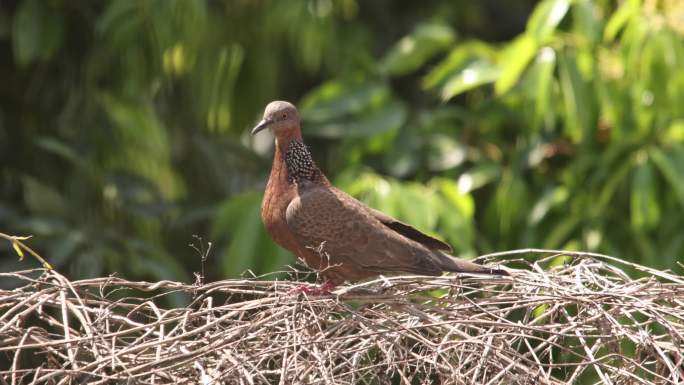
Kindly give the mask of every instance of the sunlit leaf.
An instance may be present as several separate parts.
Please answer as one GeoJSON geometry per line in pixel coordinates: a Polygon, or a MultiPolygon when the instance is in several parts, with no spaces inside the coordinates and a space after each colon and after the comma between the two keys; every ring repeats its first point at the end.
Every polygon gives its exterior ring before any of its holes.
{"type": "Polygon", "coordinates": [[[455,75],[448,79],[442,88],[441,95],[443,100],[448,100],[461,93],[466,91],[494,81],[498,78],[501,72],[498,66],[486,61],[477,61],[472,63],[455,75]]]}
{"type": "Polygon", "coordinates": [[[437,211],[435,208],[436,204],[434,191],[427,190],[425,186],[419,184],[409,183],[394,183],[392,191],[397,205],[397,209],[396,216],[401,219],[422,231],[434,233],[437,217],[437,211]]]}
{"type": "Polygon", "coordinates": [[[474,201],[470,195],[459,191],[457,185],[451,180],[444,178],[434,178],[426,185],[415,183],[405,183],[370,173],[364,173],[356,176],[349,174],[336,181],[341,188],[369,205],[410,224],[422,231],[441,239],[448,241],[459,254],[473,256],[473,229],[474,201]]]}
{"type": "Polygon", "coordinates": [[[475,213],[475,203],[472,196],[468,193],[461,190],[457,183],[454,183],[451,179],[441,178],[435,178],[430,183],[436,187],[442,195],[453,207],[457,208],[458,215],[464,218],[472,219],[475,213]]]}
{"type": "Polygon", "coordinates": [[[684,119],[680,119],[672,122],[665,132],[663,134],[664,141],[667,143],[672,142],[680,142],[680,143],[684,142],[684,119]]]}
{"type": "Polygon", "coordinates": [[[306,131],[307,135],[317,136],[329,138],[358,137],[370,136],[397,129],[404,123],[407,116],[406,108],[400,102],[392,101],[372,109],[362,114],[335,119],[328,121],[312,122],[307,125],[306,131]]]}
{"type": "Polygon", "coordinates": [[[464,257],[471,257],[475,256],[475,252],[473,243],[475,234],[473,217],[475,210],[475,203],[473,198],[470,194],[460,191],[456,183],[452,180],[444,178],[436,178],[430,181],[430,185],[438,190],[441,203],[438,207],[438,224],[439,234],[450,243],[454,250],[455,254],[464,257]]]}
{"type": "Polygon", "coordinates": [[[509,89],[515,85],[523,72],[532,59],[536,54],[539,46],[548,42],[549,38],[556,28],[567,12],[569,7],[569,0],[543,0],[535,9],[528,22],[526,32],[518,37],[511,43],[506,48],[502,53],[498,62],[502,68],[502,72],[495,85],[496,92],[500,95],[506,93],[509,89]]]}
{"type": "Polygon", "coordinates": [[[510,43],[500,55],[498,62],[501,69],[501,72],[496,81],[495,86],[496,93],[500,95],[505,93],[511,89],[517,82],[519,78],[537,52],[538,46],[537,40],[526,34],[520,36],[510,43]]]}
{"type": "Polygon", "coordinates": [[[243,64],[244,56],[244,50],[242,46],[238,44],[234,44],[229,47],[224,47],[220,50],[219,57],[213,70],[213,77],[211,78],[210,91],[208,99],[207,114],[206,120],[208,128],[213,131],[224,132],[229,128],[233,118],[232,114],[231,103],[235,90],[235,84],[238,78],[239,72],[243,64]]]}
{"type": "Polygon", "coordinates": [[[424,88],[428,89],[443,85],[449,78],[452,78],[466,67],[474,62],[485,61],[493,62],[497,51],[490,45],[484,42],[475,40],[469,41],[460,42],[452,50],[447,57],[440,61],[424,78],[422,83],[424,88]]]}
{"type": "Polygon", "coordinates": [[[361,82],[353,80],[346,81],[340,80],[333,80],[323,84],[311,91],[304,97],[299,105],[300,111],[305,121],[316,123],[330,121],[361,113],[383,103],[388,99],[389,91],[386,85],[374,82],[361,82]]]}
{"type": "Polygon", "coordinates": [[[554,50],[550,47],[543,47],[539,52],[536,58],[530,67],[526,76],[530,88],[528,92],[530,93],[534,100],[534,125],[539,126],[545,119],[547,115],[554,113],[551,108],[552,102],[553,75],[556,67],[556,55],[554,50]]]}
{"type": "Polygon", "coordinates": [[[541,304],[543,305],[539,305],[534,308],[533,313],[534,318],[538,318],[542,316],[548,309],[549,305],[545,304],[541,304]]]}
{"type": "Polygon", "coordinates": [[[530,35],[539,43],[543,44],[555,30],[558,25],[565,16],[569,8],[570,0],[542,0],[535,8],[527,23],[526,33],[530,35]]]}
{"type": "Polygon", "coordinates": [[[480,162],[466,172],[461,174],[458,179],[457,184],[459,191],[466,193],[477,189],[495,180],[500,175],[501,169],[500,165],[493,163],[480,162]]]}
{"type": "Polygon", "coordinates": [[[605,27],[603,37],[604,41],[609,42],[613,41],[622,28],[629,20],[632,17],[638,13],[640,0],[624,0],[619,6],[616,12],[611,15],[605,27]]]}
{"type": "MultiPolygon", "coordinates": [[[[499,2],[494,13],[486,2],[432,2],[409,6],[385,7],[357,1],[231,2],[228,7],[205,1],[121,0],[105,3],[22,0],[0,8],[0,34],[8,44],[1,88],[6,104],[0,113],[0,227],[35,234],[36,249],[73,276],[116,273],[131,279],[166,279],[188,275],[200,265],[194,252],[186,246],[189,235],[210,230],[216,261],[207,263],[208,279],[239,275],[249,268],[258,273],[277,271],[294,259],[270,239],[260,222],[259,205],[272,154],[273,138],[266,133],[252,140],[248,133],[270,99],[294,101],[301,113],[304,137],[326,175],[338,185],[373,206],[397,216],[450,243],[459,255],[523,247],[590,249],[681,272],[675,263],[684,252],[684,149],[684,70],[684,33],[680,0],[642,1],[541,0],[533,3],[499,2]],[[457,40],[455,30],[467,32],[467,40],[457,40]]],[[[21,268],[9,243],[4,244],[10,264],[0,261],[5,270],[21,268]]]]}
{"type": "Polygon", "coordinates": [[[556,267],[563,266],[572,262],[573,258],[573,257],[566,255],[559,255],[554,258],[550,261],[548,265],[549,269],[556,267]]]}
{"type": "Polygon", "coordinates": [[[438,24],[423,24],[416,27],[412,33],[399,40],[389,51],[382,61],[381,67],[390,74],[395,76],[402,75],[412,72],[424,65],[426,61],[432,58],[433,56],[451,45],[455,38],[455,34],[449,26],[438,24]]]}

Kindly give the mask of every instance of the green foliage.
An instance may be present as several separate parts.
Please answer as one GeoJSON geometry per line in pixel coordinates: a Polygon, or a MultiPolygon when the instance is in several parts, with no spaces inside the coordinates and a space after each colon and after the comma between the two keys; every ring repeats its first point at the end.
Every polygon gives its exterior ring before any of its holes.
{"type": "MultiPolygon", "coordinates": [[[[251,139],[247,132],[269,100],[286,99],[297,103],[303,113],[305,137],[321,167],[341,188],[372,205],[452,243],[457,255],[470,256],[497,250],[526,247],[567,248],[597,251],[659,267],[675,268],[684,251],[684,73],[684,30],[676,16],[684,12],[681,2],[558,0],[485,3],[436,1],[425,4],[406,2],[387,8],[381,3],[344,0],[261,1],[25,1],[0,6],[0,37],[3,41],[0,65],[0,228],[5,234],[34,234],[31,244],[55,266],[79,277],[117,272],[129,277],[191,280],[191,271],[199,271],[200,258],[187,245],[195,233],[214,243],[206,271],[213,278],[277,270],[294,260],[269,240],[259,221],[260,198],[270,165],[272,143],[267,134],[251,139]]],[[[7,256],[0,259],[2,271],[19,267],[9,245],[0,245],[7,256]]]]}

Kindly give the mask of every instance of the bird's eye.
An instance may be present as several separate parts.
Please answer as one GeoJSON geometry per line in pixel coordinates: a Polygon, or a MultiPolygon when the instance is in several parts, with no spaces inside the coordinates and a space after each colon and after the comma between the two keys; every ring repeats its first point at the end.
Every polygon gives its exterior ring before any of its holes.
{"type": "Polygon", "coordinates": [[[281,115],[281,119],[286,119],[287,117],[287,113],[282,113],[281,115]]]}

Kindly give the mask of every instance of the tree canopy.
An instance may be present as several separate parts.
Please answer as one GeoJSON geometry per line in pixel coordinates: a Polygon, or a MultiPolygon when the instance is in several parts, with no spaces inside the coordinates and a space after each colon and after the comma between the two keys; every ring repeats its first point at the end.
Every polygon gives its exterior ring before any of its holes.
{"type": "MultiPolygon", "coordinates": [[[[63,1],[21,0],[0,5],[0,232],[34,236],[31,242],[55,267],[79,278],[116,272],[129,278],[190,280],[201,259],[188,243],[210,242],[208,277],[234,277],[249,269],[256,273],[279,270],[294,260],[267,238],[257,214],[272,155],[272,138],[265,135],[252,138],[247,134],[269,100],[284,99],[296,103],[302,112],[304,134],[318,163],[337,186],[364,201],[450,243],[458,256],[470,257],[490,251],[529,247],[596,251],[658,268],[680,269],[684,247],[684,3],[674,0],[556,0],[500,2],[308,0],[286,1],[193,1],[175,0],[63,1]]],[[[2,272],[21,268],[8,244],[0,244],[2,272]]]]}

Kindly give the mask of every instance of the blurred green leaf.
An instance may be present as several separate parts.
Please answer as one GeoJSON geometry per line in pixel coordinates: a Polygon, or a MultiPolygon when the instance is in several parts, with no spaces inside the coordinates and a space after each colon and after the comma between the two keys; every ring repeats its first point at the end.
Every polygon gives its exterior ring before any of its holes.
{"type": "Polygon", "coordinates": [[[522,225],[525,220],[529,201],[527,188],[522,179],[518,175],[514,175],[513,171],[507,170],[502,175],[498,185],[497,184],[494,197],[487,209],[486,214],[486,223],[488,234],[495,234],[498,245],[504,242],[515,245],[516,243],[512,241],[524,227],[522,225]]]}
{"type": "Polygon", "coordinates": [[[240,222],[240,226],[234,229],[229,245],[222,257],[223,273],[225,277],[239,277],[245,271],[256,266],[259,258],[268,258],[271,256],[265,255],[259,255],[258,248],[262,232],[261,227],[259,205],[256,204],[251,206],[249,211],[239,217],[240,222]]]}
{"type": "Polygon", "coordinates": [[[455,167],[463,163],[466,158],[466,153],[467,149],[454,138],[446,135],[436,134],[429,137],[428,167],[434,171],[441,171],[455,167]]]}
{"type": "Polygon", "coordinates": [[[650,163],[645,158],[647,154],[643,154],[643,156],[636,158],[640,160],[633,171],[630,200],[631,218],[632,224],[635,228],[643,231],[653,229],[660,223],[660,209],[657,197],[657,189],[656,180],[650,163]]]}
{"type": "Polygon", "coordinates": [[[469,194],[459,190],[458,185],[449,179],[441,178],[436,178],[430,181],[430,185],[436,188],[442,201],[438,209],[438,217],[440,233],[452,246],[455,254],[465,257],[474,257],[476,253],[473,246],[475,232],[473,224],[473,220],[475,211],[475,203],[473,197],[469,194]]]}
{"type": "Polygon", "coordinates": [[[624,0],[619,6],[609,19],[604,30],[603,37],[604,41],[608,42],[612,42],[622,28],[629,20],[632,17],[638,13],[640,0],[624,0]]]}
{"type": "Polygon", "coordinates": [[[563,216],[562,220],[555,222],[548,231],[545,232],[545,238],[542,243],[543,248],[554,249],[563,249],[570,250],[577,249],[577,247],[573,248],[565,244],[571,236],[577,229],[581,221],[581,217],[571,213],[563,216]]]}
{"type": "Polygon", "coordinates": [[[674,192],[677,199],[682,209],[684,210],[684,147],[678,146],[673,146],[670,152],[665,152],[658,148],[650,148],[648,154],[674,192]]]}
{"type": "Polygon", "coordinates": [[[532,92],[535,99],[535,126],[541,124],[547,115],[551,113],[551,107],[553,96],[553,75],[556,65],[556,55],[554,50],[549,47],[545,47],[540,50],[534,63],[530,69],[530,75],[532,79],[533,88],[532,92]]]}
{"type": "MultiPolygon", "coordinates": [[[[388,101],[376,106],[367,106],[368,109],[361,113],[327,120],[320,122],[316,122],[311,119],[307,125],[306,132],[309,135],[330,138],[361,137],[365,137],[382,133],[398,129],[405,121],[407,116],[406,108],[399,101],[388,101]]],[[[313,116],[315,112],[308,113],[304,111],[305,119],[309,116],[313,116]]]]}
{"type": "Polygon", "coordinates": [[[257,252],[261,236],[263,232],[260,217],[260,209],[261,195],[254,193],[247,193],[228,200],[219,208],[212,231],[212,238],[217,240],[228,236],[229,242],[221,257],[223,276],[228,277],[238,277],[246,270],[256,265],[257,258],[266,256],[259,256],[257,252]]]}
{"type": "Polygon", "coordinates": [[[290,254],[272,241],[265,231],[261,220],[260,211],[262,194],[252,193],[245,193],[226,200],[219,209],[212,230],[212,238],[219,240],[228,239],[228,244],[221,252],[222,277],[240,277],[244,271],[250,270],[257,272],[261,271],[270,272],[283,269],[287,263],[291,263],[292,259],[290,254]]]}
{"type": "Polygon", "coordinates": [[[28,177],[24,177],[22,181],[24,192],[24,198],[28,207],[34,212],[61,216],[66,214],[65,210],[69,210],[70,206],[60,192],[54,186],[48,185],[34,178],[28,177]]]}
{"type": "Polygon", "coordinates": [[[425,186],[413,183],[409,184],[405,184],[393,183],[391,193],[394,197],[396,204],[396,211],[395,215],[400,219],[422,231],[433,234],[436,226],[438,214],[437,208],[438,204],[437,198],[433,191],[428,190],[425,186]]]}
{"type": "Polygon", "coordinates": [[[564,207],[569,197],[569,191],[564,187],[560,186],[556,186],[544,192],[532,208],[529,214],[529,220],[530,224],[535,225],[544,219],[551,209],[558,207],[564,207]]]}
{"type": "Polygon", "coordinates": [[[591,107],[587,88],[577,68],[576,57],[573,52],[567,52],[559,57],[559,73],[560,83],[565,110],[565,116],[566,124],[565,128],[567,135],[571,138],[573,142],[578,143],[585,139],[593,139],[593,137],[586,138],[591,129],[591,107]]]}
{"type": "Polygon", "coordinates": [[[533,314],[534,319],[535,318],[538,318],[542,316],[548,309],[549,305],[545,304],[544,304],[534,307],[533,314]]]}
{"type": "Polygon", "coordinates": [[[538,44],[544,44],[555,30],[568,11],[570,4],[570,0],[542,0],[535,8],[527,23],[526,33],[535,39],[538,44]]]}
{"type": "Polygon", "coordinates": [[[568,10],[570,2],[567,0],[543,0],[535,9],[528,21],[526,33],[521,35],[508,45],[502,53],[498,63],[502,69],[502,73],[495,83],[495,89],[497,94],[501,95],[509,91],[517,82],[521,75],[537,52],[540,45],[546,44],[560,22],[564,17],[568,10]]]}
{"type": "Polygon", "coordinates": [[[368,110],[375,106],[385,103],[390,94],[389,90],[386,85],[376,82],[365,82],[354,80],[331,80],[308,92],[301,102],[299,109],[305,121],[316,123],[339,119],[352,115],[356,115],[368,110]]]}
{"type": "MultiPolygon", "coordinates": [[[[99,253],[90,253],[86,254],[82,254],[75,258],[73,264],[74,271],[77,276],[85,278],[95,278],[100,276],[103,269],[102,255],[99,253]]],[[[151,269],[147,271],[160,271],[159,266],[154,266],[158,269],[151,269]]],[[[160,276],[166,277],[170,277],[173,275],[168,274],[160,276]]]]}
{"type": "Polygon", "coordinates": [[[35,61],[48,60],[62,45],[64,22],[61,12],[52,3],[35,0],[26,0],[19,3],[13,22],[12,31],[12,44],[15,60],[20,67],[24,67],[35,61]]]}
{"type": "Polygon", "coordinates": [[[474,40],[459,42],[452,50],[447,57],[440,61],[435,68],[430,71],[423,79],[422,83],[424,88],[429,89],[439,86],[443,86],[446,81],[453,78],[463,71],[464,68],[476,62],[493,62],[497,51],[491,46],[485,42],[474,40]]]}
{"type": "Polygon", "coordinates": [[[234,44],[229,47],[222,47],[211,82],[207,110],[207,126],[211,131],[223,132],[227,130],[230,126],[232,119],[231,103],[235,86],[244,58],[244,50],[242,46],[238,44],[234,44]]]}
{"type": "Polygon", "coordinates": [[[472,219],[475,213],[475,203],[471,195],[463,191],[459,188],[458,184],[449,179],[443,178],[436,178],[431,180],[430,184],[435,186],[441,194],[447,201],[450,205],[457,209],[458,215],[459,216],[466,219],[472,219]]]}
{"type": "Polygon", "coordinates": [[[495,85],[495,91],[499,96],[509,91],[517,82],[521,75],[535,55],[538,49],[538,45],[537,41],[525,33],[517,38],[511,43],[500,53],[500,57],[498,61],[501,71],[500,75],[497,79],[495,85]]]}
{"type": "Polygon", "coordinates": [[[669,143],[684,143],[684,119],[680,119],[672,122],[664,132],[663,137],[664,142],[669,143]]]}
{"type": "Polygon", "coordinates": [[[458,179],[457,184],[459,191],[466,193],[475,190],[492,182],[500,176],[501,168],[498,164],[486,162],[480,162],[466,172],[461,174],[458,179]]]}
{"type": "Polygon", "coordinates": [[[101,103],[117,130],[117,137],[123,150],[109,160],[113,169],[123,169],[153,182],[166,198],[175,198],[181,196],[184,192],[184,187],[172,168],[169,138],[166,130],[153,109],[147,104],[135,104],[126,100],[119,99],[111,95],[103,94],[101,98],[101,103]]]}
{"type": "Polygon", "coordinates": [[[448,179],[442,178],[432,179],[427,186],[414,183],[400,183],[395,180],[387,179],[374,174],[364,173],[360,175],[346,175],[336,181],[341,188],[369,205],[410,224],[420,230],[449,242],[457,252],[467,256],[474,256],[472,219],[474,214],[474,201],[469,194],[459,191],[456,183],[448,179]]]}
{"type": "Polygon", "coordinates": [[[121,26],[117,24],[123,21],[128,21],[135,20],[136,10],[139,4],[134,0],[124,0],[111,3],[106,7],[102,15],[98,19],[97,28],[101,33],[123,32],[127,32],[128,28],[121,28],[121,26]]]}
{"type": "Polygon", "coordinates": [[[459,73],[449,78],[441,89],[441,96],[443,100],[447,100],[464,92],[482,85],[493,82],[499,78],[501,71],[496,65],[486,61],[477,61],[470,64],[459,73]]]}
{"type": "Polygon", "coordinates": [[[572,13],[573,31],[577,34],[578,38],[584,39],[584,43],[590,46],[594,46],[601,38],[601,22],[600,18],[601,12],[599,5],[595,1],[589,0],[575,0],[572,7],[572,13]]]}
{"type": "Polygon", "coordinates": [[[451,45],[455,39],[455,34],[451,27],[441,24],[421,24],[416,27],[412,33],[399,40],[388,52],[382,61],[381,68],[391,75],[398,76],[406,74],[415,71],[423,65],[436,54],[442,51],[451,45]]]}
{"type": "Polygon", "coordinates": [[[272,154],[272,138],[265,134],[253,140],[247,134],[269,99],[299,100],[305,139],[321,169],[338,185],[377,208],[400,217],[452,244],[459,255],[529,246],[586,249],[678,269],[675,263],[683,253],[684,159],[681,148],[684,141],[684,43],[679,2],[544,0],[537,2],[406,3],[388,8],[377,2],[337,1],[271,2],[230,2],[230,7],[199,1],[120,1],[104,3],[24,0],[0,9],[0,34],[8,38],[3,53],[0,122],[0,227],[34,235],[37,246],[73,275],[117,272],[131,279],[182,277],[199,270],[199,261],[187,247],[188,235],[210,231],[222,268],[207,271],[209,280],[250,269],[258,273],[279,270],[293,258],[269,238],[259,220],[260,194],[245,191],[262,191],[272,154]]]}

